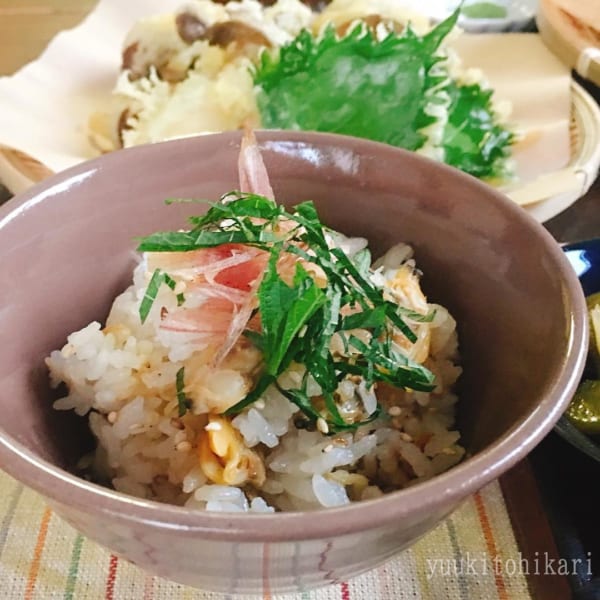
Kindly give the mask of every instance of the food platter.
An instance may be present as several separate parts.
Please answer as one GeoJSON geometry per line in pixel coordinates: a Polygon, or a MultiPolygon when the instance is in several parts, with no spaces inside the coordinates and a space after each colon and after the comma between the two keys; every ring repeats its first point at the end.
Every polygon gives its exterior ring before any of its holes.
{"type": "MultiPolygon", "coordinates": [[[[88,139],[87,124],[90,115],[109,96],[120,66],[122,43],[130,27],[141,17],[173,11],[182,3],[178,0],[134,0],[127,5],[127,10],[116,10],[115,0],[101,0],[92,13],[77,27],[57,35],[40,58],[22,69],[12,77],[0,78],[0,181],[13,192],[22,191],[52,172],[56,172],[97,155],[88,139]],[[65,56],[69,57],[69,69],[64,68],[65,56]]],[[[571,87],[570,155],[560,164],[554,163],[547,172],[538,172],[535,177],[502,190],[540,221],[546,221],[566,208],[584,194],[595,179],[600,163],[600,109],[587,93],[574,82],[571,87]]]]}

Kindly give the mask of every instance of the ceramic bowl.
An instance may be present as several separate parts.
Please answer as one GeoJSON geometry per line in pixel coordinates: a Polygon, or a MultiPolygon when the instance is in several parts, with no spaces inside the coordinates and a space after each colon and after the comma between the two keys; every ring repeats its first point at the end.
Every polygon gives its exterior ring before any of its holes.
{"type": "MultiPolygon", "coordinates": [[[[579,278],[585,296],[600,292],[600,238],[593,239],[576,242],[562,246],[565,254],[579,278]]],[[[600,442],[598,436],[590,436],[578,430],[566,416],[562,416],[554,429],[566,440],[579,450],[596,460],[600,463],[600,442]]],[[[591,372],[588,378],[596,378],[598,374],[591,372]]]]}
{"type": "Polygon", "coordinates": [[[401,240],[413,244],[428,298],[446,305],[457,319],[464,373],[460,381],[458,425],[469,455],[461,464],[427,482],[370,501],[307,513],[247,515],[194,511],[133,498],[76,477],[68,470],[91,443],[84,421],[53,409],[44,356],[63,344],[68,333],[105,316],[114,297],[129,284],[134,258],[134,237],[177,226],[201,205],[164,206],[165,197],[215,198],[238,186],[236,161],[241,136],[235,132],[180,140],[117,152],[77,166],[45,181],[0,209],[1,326],[0,333],[0,467],[43,495],[58,514],[86,535],[121,556],[161,576],[209,590],[232,592],[281,592],[343,580],[378,565],[418,539],[452,512],[465,498],[506,471],[529,452],[555,424],[573,394],[585,362],[588,332],[584,298],[575,273],[550,235],[526,213],[483,183],[452,169],[407,152],[373,142],[323,134],[266,131],[258,136],[278,201],[288,204],[314,199],[325,223],[347,234],[366,236],[376,255],[401,240]]]}

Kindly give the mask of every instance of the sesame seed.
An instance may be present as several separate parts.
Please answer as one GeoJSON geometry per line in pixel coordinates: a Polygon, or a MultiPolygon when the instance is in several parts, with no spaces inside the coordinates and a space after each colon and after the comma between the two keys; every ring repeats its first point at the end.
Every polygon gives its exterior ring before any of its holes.
{"type": "Polygon", "coordinates": [[[107,415],[107,419],[109,423],[114,424],[116,421],[118,417],[118,413],[114,411],[112,411],[107,415]]]}
{"type": "Polygon", "coordinates": [[[402,408],[398,406],[393,406],[388,409],[388,414],[393,417],[395,417],[400,416],[402,412],[402,408]]]}
{"type": "Polygon", "coordinates": [[[222,427],[221,423],[215,422],[211,422],[204,427],[205,431],[219,431],[223,428],[222,427]]]}
{"type": "Polygon", "coordinates": [[[449,447],[445,447],[447,448],[442,449],[441,453],[447,455],[452,455],[456,454],[456,452],[453,448],[449,447]]]}
{"type": "Polygon", "coordinates": [[[327,422],[321,417],[320,416],[317,420],[316,425],[317,428],[321,433],[326,434],[329,432],[329,428],[327,422]]]}
{"type": "Polygon", "coordinates": [[[129,430],[134,430],[139,428],[143,426],[139,423],[135,423],[129,426],[129,430]]]}
{"type": "Polygon", "coordinates": [[[188,452],[191,450],[192,446],[190,442],[186,440],[179,442],[176,446],[176,450],[179,452],[188,452]]]}
{"type": "Polygon", "coordinates": [[[327,453],[332,451],[334,447],[333,444],[328,444],[323,448],[323,452],[327,453]]]}
{"type": "Polygon", "coordinates": [[[265,408],[265,401],[262,399],[260,399],[255,402],[254,403],[254,407],[258,409],[259,410],[261,410],[265,408]]]}
{"type": "Polygon", "coordinates": [[[402,432],[400,433],[400,437],[403,441],[407,442],[411,442],[413,441],[413,437],[407,433],[406,432],[402,432]]]}

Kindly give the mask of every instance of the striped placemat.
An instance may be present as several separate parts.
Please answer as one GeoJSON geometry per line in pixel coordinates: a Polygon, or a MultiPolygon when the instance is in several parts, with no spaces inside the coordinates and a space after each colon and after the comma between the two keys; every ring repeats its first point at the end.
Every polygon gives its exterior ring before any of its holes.
{"type": "MultiPolygon", "coordinates": [[[[531,597],[520,553],[499,484],[495,482],[467,500],[453,515],[409,549],[377,569],[343,583],[290,595],[276,596],[265,590],[262,597],[266,600],[394,600],[398,599],[525,600],[531,597]]],[[[227,596],[189,588],[145,572],[84,537],[56,515],[38,494],[26,488],[0,470],[0,596],[3,600],[64,599],[146,600],[163,599],[225,600],[227,596]]]]}

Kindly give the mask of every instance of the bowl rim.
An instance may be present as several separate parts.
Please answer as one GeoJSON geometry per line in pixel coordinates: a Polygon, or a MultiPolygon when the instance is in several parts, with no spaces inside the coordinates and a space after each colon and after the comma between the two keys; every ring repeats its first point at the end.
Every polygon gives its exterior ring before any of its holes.
{"type": "MultiPolygon", "coordinates": [[[[448,177],[462,178],[464,185],[474,187],[518,221],[526,222],[546,250],[556,269],[556,276],[562,278],[564,303],[570,323],[566,351],[555,376],[549,381],[540,401],[525,418],[491,445],[445,472],[415,486],[389,493],[379,498],[353,503],[342,507],[270,514],[221,513],[202,511],[140,499],[106,488],[73,475],[36,455],[0,428],[0,466],[8,473],[52,502],[88,513],[100,513],[122,523],[145,523],[161,529],[177,531],[181,535],[233,541],[268,542],[323,538],[383,527],[394,521],[443,510],[448,514],[463,499],[498,477],[525,456],[550,431],[566,408],[575,390],[584,367],[588,341],[588,329],[584,297],[580,290],[579,281],[560,247],[545,228],[505,196],[476,179],[444,164],[436,163],[436,168],[448,177]]],[[[126,154],[141,161],[169,150],[170,145],[202,145],[202,140],[219,135],[224,145],[239,145],[240,132],[226,132],[194,137],[120,150],[74,166],[33,187],[0,208],[0,236],[4,225],[46,198],[72,186],[82,179],[110,169],[111,163],[121,161],[126,154]]],[[[258,131],[257,136],[260,146],[268,146],[268,142],[300,142],[313,146],[334,145],[364,155],[376,154],[384,158],[403,161],[407,167],[434,162],[410,152],[373,141],[326,133],[278,131],[258,131]]]]}

